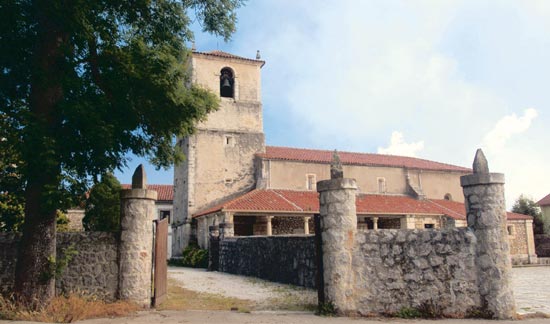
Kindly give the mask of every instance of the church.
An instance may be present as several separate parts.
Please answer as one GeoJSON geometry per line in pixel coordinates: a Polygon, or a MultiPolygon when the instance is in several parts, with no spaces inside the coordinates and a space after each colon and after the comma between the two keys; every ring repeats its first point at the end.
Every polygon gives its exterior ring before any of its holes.
{"type": "MultiPolygon", "coordinates": [[[[210,114],[207,119],[199,124],[194,136],[178,139],[177,144],[186,156],[186,160],[174,169],[174,194],[172,224],[172,250],[175,257],[193,240],[203,247],[208,246],[208,226],[231,222],[236,236],[306,234],[314,233],[313,216],[319,213],[319,202],[316,187],[317,181],[330,179],[330,163],[335,152],[322,150],[266,146],[263,125],[261,90],[261,69],[265,63],[258,54],[255,59],[241,57],[220,51],[203,52],[193,51],[191,60],[192,81],[220,95],[220,109],[210,114]]],[[[356,179],[358,187],[357,206],[358,228],[364,231],[382,229],[424,229],[466,226],[466,216],[460,176],[471,173],[471,169],[444,163],[409,157],[366,153],[336,152],[342,163],[345,177],[356,179]]],[[[536,263],[532,217],[508,212],[507,226],[513,263],[536,263]]]]}

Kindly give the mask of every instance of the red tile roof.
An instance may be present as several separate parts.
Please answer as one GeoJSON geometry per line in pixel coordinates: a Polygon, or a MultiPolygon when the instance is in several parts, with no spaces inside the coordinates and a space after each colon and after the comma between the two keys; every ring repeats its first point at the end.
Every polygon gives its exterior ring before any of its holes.
{"type": "MultiPolygon", "coordinates": [[[[344,152],[338,152],[340,159],[344,165],[361,165],[378,166],[401,167],[413,169],[444,171],[471,172],[471,169],[463,167],[422,159],[402,156],[365,153],[344,152]]],[[[332,159],[333,151],[325,150],[302,149],[296,148],[284,147],[266,146],[266,152],[257,154],[258,157],[274,160],[281,160],[305,162],[330,163],[332,159]]]]}
{"type": "MultiPolygon", "coordinates": [[[[241,196],[196,213],[192,217],[198,217],[220,211],[274,213],[299,214],[303,213],[310,214],[319,213],[318,193],[313,191],[301,191],[268,189],[266,190],[254,190],[241,196]]],[[[362,194],[357,196],[356,202],[357,214],[370,214],[379,215],[390,214],[445,215],[458,220],[466,220],[466,215],[464,203],[443,200],[431,199],[419,200],[406,196],[376,195],[362,194]]],[[[533,219],[529,216],[512,213],[508,213],[508,220],[533,219]]]]}
{"type": "MultiPolygon", "coordinates": [[[[173,196],[174,192],[173,189],[173,185],[151,184],[147,184],[147,188],[151,190],[157,191],[158,195],[157,201],[173,201],[173,196]]],[[[131,188],[131,184],[122,184],[122,188],[125,189],[129,189],[131,188]]]]}
{"type": "Polygon", "coordinates": [[[549,194],[543,198],[536,203],[540,206],[546,206],[550,205],[550,194],[549,194]]]}
{"type": "Polygon", "coordinates": [[[265,61],[247,58],[235,55],[225,52],[217,50],[212,50],[214,51],[203,52],[195,51],[192,53],[197,54],[209,56],[214,56],[218,57],[235,59],[254,62],[259,62],[263,64],[261,66],[265,65],[265,61]]]}

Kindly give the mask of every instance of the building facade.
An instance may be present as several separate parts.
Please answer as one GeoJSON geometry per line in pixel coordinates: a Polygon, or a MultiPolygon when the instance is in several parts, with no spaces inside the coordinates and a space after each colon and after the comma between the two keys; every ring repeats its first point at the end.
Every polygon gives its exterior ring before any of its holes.
{"type": "MultiPolygon", "coordinates": [[[[176,256],[193,238],[204,248],[208,243],[208,226],[224,223],[234,224],[234,235],[265,235],[313,233],[312,217],[320,212],[316,183],[330,178],[330,163],[334,152],[319,150],[266,146],[263,132],[260,70],[265,62],[236,56],[216,50],[208,53],[194,52],[191,61],[193,81],[220,94],[221,105],[219,110],[208,116],[208,120],[200,124],[196,135],[177,141],[188,159],[174,170],[174,215],[172,225],[174,233],[173,250],[176,256]]],[[[466,226],[464,199],[459,177],[471,173],[471,169],[417,158],[366,153],[338,152],[346,178],[355,178],[358,186],[357,213],[360,229],[367,230],[401,228],[433,228],[466,226]]],[[[518,262],[532,262],[536,259],[532,231],[532,220],[529,216],[508,213],[508,230],[518,262]]]]}

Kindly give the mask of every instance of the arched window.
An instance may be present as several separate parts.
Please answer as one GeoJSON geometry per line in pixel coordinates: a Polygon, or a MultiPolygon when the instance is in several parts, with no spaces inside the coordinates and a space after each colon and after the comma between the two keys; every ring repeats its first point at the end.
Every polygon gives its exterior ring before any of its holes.
{"type": "Polygon", "coordinates": [[[452,201],[452,195],[450,193],[446,193],[448,194],[445,194],[444,199],[450,201],[452,201]]]}
{"type": "Polygon", "coordinates": [[[234,96],[234,76],[233,72],[230,68],[226,67],[221,70],[220,75],[220,96],[223,97],[233,98],[234,96]]]}

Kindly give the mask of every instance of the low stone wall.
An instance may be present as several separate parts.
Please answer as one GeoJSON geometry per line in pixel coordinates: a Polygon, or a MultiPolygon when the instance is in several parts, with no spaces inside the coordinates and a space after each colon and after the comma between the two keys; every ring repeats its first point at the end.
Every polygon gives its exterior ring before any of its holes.
{"type": "Polygon", "coordinates": [[[433,309],[433,311],[442,314],[464,316],[468,310],[474,310],[480,303],[475,266],[475,257],[476,239],[472,232],[466,229],[451,229],[447,230],[382,230],[357,233],[353,254],[353,296],[349,296],[356,302],[355,308],[362,315],[386,313],[395,313],[407,307],[433,309]]]}
{"type": "Polygon", "coordinates": [[[13,286],[14,282],[16,261],[17,251],[17,245],[21,234],[15,233],[0,233],[0,293],[4,294],[8,294],[13,291],[13,286]]]}
{"type": "Polygon", "coordinates": [[[104,300],[115,300],[117,296],[119,270],[117,258],[117,253],[118,245],[115,233],[99,232],[77,232],[73,233],[60,233],[57,237],[57,252],[59,260],[64,257],[64,253],[74,249],[76,252],[61,276],[56,282],[56,294],[73,293],[95,296],[104,300]]]}
{"type": "Polygon", "coordinates": [[[256,277],[272,281],[310,287],[315,287],[315,239],[313,235],[294,235],[290,236],[263,236],[241,237],[227,237],[220,241],[219,256],[219,270],[223,272],[256,277]]]}
{"type": "MultiPolygon", "coordinates": [[[[65,252],[72,250],[76,251],[71,260],[63,271],[62,276],[56,282],[56,293],[60,294],[74,292],[83,295],[89,295],[108,300],[116,299],[118,284],[117,245],[116,234],[100,232],[78,232],[76,233],[57,233],[57,249],[58,259],[62,259],[65,252]]],[[[17,245],[21,236],[13,233],[0,233],[0,291],[4,294],[10,293],[13,289],[17,251],[17,245]]]]}

